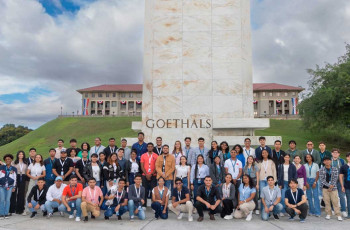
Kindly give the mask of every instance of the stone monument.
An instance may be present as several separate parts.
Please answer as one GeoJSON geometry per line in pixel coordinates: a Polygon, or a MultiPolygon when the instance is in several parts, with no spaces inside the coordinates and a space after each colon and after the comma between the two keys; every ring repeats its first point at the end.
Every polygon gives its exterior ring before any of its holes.
{"type": "Polygon", "coordinates": [[[177,140],[183,140],[187,135],[194,140],[199,137],[204,137],[209,144],[211,140],[226,140],[238,143],[242,143],[245,136],[254,136],[254,130],[269,127],[269,119],[254,119],[253,106],[252,57],[250,14],[250,0],[146,0],[145,24],[142,122],[133,122],[133,130],[143,130],[147,141],[154,141],[158,135],[163,137],[163,142],[172,145],[177,140]]]}

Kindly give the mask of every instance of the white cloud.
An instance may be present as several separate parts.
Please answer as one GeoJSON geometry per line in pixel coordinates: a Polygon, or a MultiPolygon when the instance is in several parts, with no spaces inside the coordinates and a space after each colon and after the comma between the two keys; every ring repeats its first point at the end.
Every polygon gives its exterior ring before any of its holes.
{"type": "Polygon", "coordinates": [[[8,76],[1,76],[0,74],[0,95],[10,94],[19,93],[25,93],[29,92],[33,89],[39,86],[38,82],[31,81],[27,82],[21,82],[14,78],[12,78],[8,76]]]}

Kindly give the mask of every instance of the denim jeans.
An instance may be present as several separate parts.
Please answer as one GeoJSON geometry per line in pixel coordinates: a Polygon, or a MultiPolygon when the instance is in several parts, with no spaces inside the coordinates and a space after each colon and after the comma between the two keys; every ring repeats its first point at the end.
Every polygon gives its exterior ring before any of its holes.
{"type": "MultiPolygon", "coordinates": [[[[278,203],[275,207],[274,205],[273,212],[272,210],[273,214],[277,215],[280,214],[283,209],[283,205],[280,203],[278,203]]],[[[265,209],[263,206],[261,216],[262,220],[267,221],[269,219],[271,212],[267,213],[266,214],[265,209]]],[[[268,207],[269,209],[269,206],[268,207]]]]}
{"type": "Polygon", "coordinates": [[[194,179],[194,184],[193,182],[194,188],[193,195],[194,195],[193,199],[195,203],[196,200],[196,197],[198,189],[199,186],[203,184],[204,180],[202,179],[199,183],[198,179],[194,179]]]}
{"type": "Polygon", "coordinates": [[[285,199],[285,194],[286,192],[289,188],[288,181],[284,181],[284,183],[283,181],[284,185],[282,189],[281,190],[281,202],[280,202],[282,205],[283,206],[282,213],[285,213],[286,212],[285,208],[286,210],[285,199]]]}
{"type": "Polygon", "coordinates": [[[166,213],[164,215],[163,212],[164,208],[167,208],[163,206],[158,202],[153,202],[151,206],[151,207],[155,212],[155,218],[159,218],[160,217],[162,219],[168,219],[168,209],[166,209],[166,213]]]}
{"type": "Polygon", "coordinates": [[[106,218],[107,217],[112,217],[114,213],[115,214],[118,216],[122,216],[124,213],[128,211],[128,206],[121,206],[117,214],[115,211],[116,206],[111,206],[109,207],[108,207],[104,214],[106,218]]]}
{"type": "Polygon", "coordinates": [[[145,213],[141,205],[141,203],[139,207],[136,207],[134,202],[133,200],[129,200],[128,202],[128,206],[130,218],[131,216],[135,216],[134,212],[137,208],[138,210],[138,214],[136,215],[140,220],[144,220],[146,217],[145,218],[145,213]]]}
{"type": "Polygon", "coordinates": [[[347,204],[348,214],[348,218],[350,218],[350,189],[346,189],[345,192],[347,200],[347,204]]]}
{"type": "Polygon", "coordinates": [[[46,179],[45,180],[45,184],[48,189],[51,185],[53,185],[55,181],[54,180],[46,179]]]}
{"type": "Polygon", "coordinates": [[[172,189],[174,181],[172,180],[165,180],[165,182],[164,186],[168,188],[171,193],[172,189]]]}
{"type": "Polygon", "coordinates": [[[268,186],[268,184],[266,180],[260,180],[259,183],[259,191],[260,193],[259,194],[261,198],[261,193],[264,187],[268,186]]]}
{"type": "Polygon", "coordinates": [[[341,212],[346,212],[346,206],[345,197],[345,193],[342,192],[341,184],[340,183],[338,179],[337,186],[338,194],[340,202],[341,210],[341,212]]]}
{"type": "Polygon", "coordinates": [[[12,187],[8,188],[8,189],[4,187],[0,187],[0,216],[5,216],[9,214],[10,203],[12,192],[12,187]]]}
{"type": "MultiPolygon", "coordinates": [[[[39,202],[33,200],[31,201],[32,207],[33,208],[29,208],[30,212],[32,213],[38,211],[34,209],[36,208],[35,207],[38,203],[39,202]]],[[[40,208],[42,211],[43,212],[47,211],[46,210],[45,204],[44,204],[40,206],[40,208]]]]}
{"type": "Polygon", "coordinates": [[[319,198],[318,190],[319,184],[317,183],[315,188],[312,188],[313,183],[315,182],[315,178],[307,178],[307,182],[309,185],[309,189],[306,190],[306,195],[308,200],[309,208],[309,213],[315,215],[321,215],[320,201],[319,198]]]}
{"type": "Polygon", "coordinates": [[[69,215],[73,215],[74,214],[74,210],[76,210],[76,217],[81,217],[81,212],[82,214],[81,207],[81,202],[82,202],[81,198],[79,198],[74,201],[69,201],[68,204],[71,209],[70,213],[69,211],[68,213],[66,206],[62,203],[58,208],[59,211],[61,212],[65,212],[69,214],[69,215]]]}
{"type": "Polygon", "coordinates": [[[136,173],[130,173],[129,172],[128,177],[129,186],[135,183],[134,181],[136,173]]]}
{"type": "Polygon", "coordinates": [[[53,213],[53,209],[56,208],[60,207],[59,206],[59,204],[55,201],[46,201],[45,203],[45,207],[47,211],[47,212],[52,214],[53,213]]]}
{"type": "Polygon", "coordinates": [[[187,188],[188,186],[188,178],[186,177],[184,178],[182,178],[182,180],[183,186],[187,188]]]}

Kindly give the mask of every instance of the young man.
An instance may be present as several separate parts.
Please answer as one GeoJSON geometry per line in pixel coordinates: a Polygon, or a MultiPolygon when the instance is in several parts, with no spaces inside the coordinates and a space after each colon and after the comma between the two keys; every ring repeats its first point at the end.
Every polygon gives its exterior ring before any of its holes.
{"type": "Polygon", "coordinates": [[[109,138],[109,145],[105,148],[103,152],[105,153],[106,157],[107,160],[112,153],[117,153],[118,148],[115,144],[115,138],[109,138]]]}
{"type": "Polygon", "coordinates": [[[100,137],[96,137],[94,142],[95,144],[95,146],[91,147],[90,151],[90,155],[89,159],[91,160],[91,155],[95,153],[98,155],[99,155],[99,153],[104,151],[105,147],[101,144],[101,139],[100,137]]]}
{"type": "Polygon", "coordinates": [[[145,193],[145,188],[141,185],[142,179],[141,174],[136,174],[134,180],[135,184],[129,186],[128,201],[128,207],[129,211],[130,219],[132,222],[134,220],[134,216],[138,216],[139,220],[143,220],[146,218],[145,213],[142,207],[143,204],[144,206],[145,200],[144,201],[145,193]]]}
{"type": "Polygon", "coordinates": [[[221,201],[221,197],[219,189],[216,187],[212,186],[212,179],[208,175],[206,178],[205,176],[204,184],[199,187],[198,190],[196,198],[195,207],[197,210],[199,217],[197,220],[199,222],[203,221],[204,213],[203,215],[203,210],[208,209],[209,211],[210,220],[215,220],[214,214],[219,213],[221,213],[221,207],[220,205],[221,201]]]}
{"type": "Polygon", "coordinates": [[[169,146],[164,144],[163,149],[163,154],[159,155],[156,161],[156,163],[157,179],[162,176],[165,180],[165,186],[171,191],[174,179],[173,176],[175,169],[175,158],[173,154],[169,154],[169,146]]]}
{"type": "Polygon", "coordinates": [[[143,132],[139,132],[138,135],[138,142],[137,142],[132,145],[132,149],[136,149],[137,153],[137,160],[141,161],[141,156],[148,151],[147,148],[147,143],[144,142],[144,134],[143,132]]]}
{"type": "Polygon", "coordinates": [[[77,176],[80,182],[85,186],[85,185],[87,182],[84,177],[84,170],[85,166],[91,161],[88,158],[88,152],[87,150],[83,150],[82,153],[82,159],[78,160],[75,166],[75,173],[77,176]]]}
{"type": "Polygon", "coordinates": [[[147,199],[150,193],[157,183],[156,176],[156,168],[155,166],[158,155],[153,152],[153,147],[154,147],[153,143],[148,143],[147,146],[147,152],[142,155],[140,163],[141,163],[142,177],[142,184],[145,188],[146,192],[145,193],[144,202],[145,200],[144,207],[147,207],[147,199]]]}
{"type": "Polygon", "coordinates": [[[198,155],[203,155],[204,159],[207,159],[208,157],[208,155],[209,149],[204,146],[205,142],[205,139],[203,137],[199,137],[201,138],[198,138],[198,148],[197,146],[194,150],[194,157],[192,157],[192,162],[188,162],[192,165],[196,164],[196,162],[198,155]]]}
{"type": "Polygon", "coordinates": [[[162,143],[162,139],[161,137],[157,137],[156,140],[156,145],[153,150],[153,152],[157,153],[156,154],[160,155],[162,154],[162,150],[163,146],[162,143]]]}
{"type": "Polygon", "coordinates": [[[321,161],[319,165],[320,169],[322,165],[323,166],[324,166],[323,161],[324,157],[327,157],[332,158],[332,155],[330,151],[326,150],[326,146],[325,142],[320,142],[319,145],[319,150],[320,148],[319,154],[320,152],[320,159],[321,161]]]}
{"type": "Polygon", "coordinates": [[[289,149],[285,152],[289,154],[290,154],[290,163],[293,163],[294,159],[294,158],[297,154],[299,156],[301,160],[301,164],[304,164],[304,158],[302,152],[297,149],[296,146],[296,141],[292,140],[290,140],[289,143],[289,149]]]}
{"type": "Polygon", "coordinates": [[[256,160],[260,162],[261,160],[262,162],[262,152],[265,148],[267,150],[271,158],[272,156],[272,151],[270,147],[266,145],[266,138],[262,136],[258,138],[260,139],[259,140],[260,146],[259,147],[255,149],[256,160]]]}
{"type": "Polygon", "coordinates": [[[306,145],[307,149],[306,149],[301,153],[303,153],[303,157],[304,159],[306,155],[309,154],[313,156],[314,160],[315,163],[319,164],[321,163],[321,159],[320,154],[317,150],[314,149],[314,145],[312,141],[308,141],[306,145]]]}
{"type": "MultiPolygon", "coordinates": [[[[339,149],[335,148],[333,148],[332,151],[332,163],[331,165],[337,169],[339,176],[340,169],[344,164],[345,166],[345,162],[344,160],[340,158],[340,154],[339,149]]],[[[341,210],[343,217],[347,217],[346,208],[345,193],[342,191],[340,182],[338,177],[337,185],[338,195],[339,197],[341,210]]]]}
{"type": "MultiPolygon", "coordinates": [[[[126,139],[122,139],[121,142],[121,148],[125,149],[124,150],[124,158],[126,161],[130,160],[131,150],[128,146],[127,148],[127,141],[126,139]]],[[[119,152],[119,149],[118,150],[119,152]]]]}
{"type": "Polygon", "coordinates": [[[103,202],[103,194],[101,189],[97,186],[96,185],[96,181],[94,178],[90,178],[88,182],[88,186],[83,190],[82,195],[82,201],[81,206],[82,214],[84,218],[83,221],[86,222],[88,221],[88,212],[92,212],[92,216],[96,217],[100,216],[100,208],[103,202]]]}
{"type": "Polygon", "coordinates": [[[191,201],[190,200],[190,196],[189,191],[187,187],[183,186],[182,180],[181,178],[177,178],[176,177],[175,182],[176,187],[173,189],[172,194],[172,203],[168,205],[169,210],[173,211],[177,216],[177,219],[182,219],[183,215],[183,213],[188,213],[188,221],[193,221],[193,216],[192,218],[193,210],[193,205],[191,201]]]}
{"type": "Polygon", "coordinates": [[[77,147],[77,140],[73,138],[73,139],[70,140],[70,148],[69,148],[65,151],[67,151],[67,155],[68,157],[72,156],[70,154],[73,149],[75,149],[76,153],[78,153],[82,150],[81,149],[77,147]]]}
{"type": "Polygon", "coordinates": [[[323,195],[323,199],[325,203],[326,218],[328,221],[331,217],[331,203],[332,203],[334,210],[335,214],[338,216],[338,220],[342,222],[342,219],[338,202],[339,202],[338,195],[337,187],[338,175],[338,170],[336,167],[332,167],[332,161],[330,158],[326,157],[322,160],[325,166],[320,169],[319,174],[320,187],[322,188],[323,195]]]}
{"type": "Polygon", "coordinates": [[[272,213],[274,217],[275,221],[279,219],[278,215],[280,214],[284,206],[280,203],[281,199],[281,191],[279,187],[275,185],[275,181],[272,175],[267,177],[268,186],[262,188],[261,197],[262,211],[261,216],[262,220],[267,221],[272,213]]]}
{"type": "Polygon", "coordinates": [[[55,160],[54,162],[52,171],[53,173],[56,177],[60,177],[59,176],[63,178],[64,183],[68,184],[69,180],[69,176],[70,178],[72,171],[73,173],[74,165],[72,159],[68,158],[67,155],[66,150],[64,149],[62,149],[60,153],[60,158],[55,160]]]}
{"type": "Polygon", "coordinates": [[[248,156],[253,156],[255,160],[256,156],[255,151],[255,149],[251,147],[251,139],[249,138],[245,138],[244,143],[245,146],[243,148],[243,153],[245,160],[246,163],[248,156]]]}
{"type": "Polygon", "coordinates": [[[108,199],[109,200],[113,199],[113,204],[109,206],[108,207],[104,214],[105,215],[105,219],[107,220],[114,215],[115,213],[118,219],[119,220],[123,219],[121,217],[124,213],[128,211],[128,194],[124,189],[124,188],[126,184],[126,180],[124,179],[120,179],[118,183],[118,188],[116,194],[111,194],[111,190],[107,193],[108,199]]]}
{"type": "Polygon", "coordinates": [[[118,163],[120,166],[122,170],[122,173],[125,174],[126,159],[124,157],[124,150],[123,148],[119,148],[117,154],[117,159],[118,163]]]}
{"type": "Polygon", "coordinates": [[[183,152],[185,153],[187,160],[188,164],[192,164],[190,163],[197,161],[193,158],[195,158],[195,154],[194,149],[195,148],[191,147],[191,138],[189,137],[187,137],[184,139],[185,145],[183,148],[183,152]]]}
{"type": "Polygon", "coordinates": [[[83,185],[79,183],[78,184],[78,180],[77,176],[73,175],[74,176],[71,176],[69,181],[69,185],[64,188],[62,195],[62,204],[57,209],[61,212],[67,212],[69,215],[69,219],[73,219],[74,217],[74,210],[76,210],[76,217],[75,221],[79,222],[81,218],[81,198],[83,189],[83,185]]]}
{"type": "Polygon", "coordinates": [[[286,190],[285,197],[286,211],[290,216],[289,220],[294,220],[295,215],[299,215],[300,221],[301,223],[305,222],[306,217],[307,215],[308,207],[306,203],[307,203],[307,199],[302,189],[298,188],[298,182],[296,179],[292,179],[289,181],[289,185],[290,189],[286,190]]]}
{"type": "Polygon", "coordinates": [[[349,151],[346,155],[346,158],[348,163],[342,166],[340,169],[339,179],[342,191],[342,192],[346,194],[347,204],[347,208],[348,214],[347,212],[347,217],[350,218],[350,153],[349,151]]]}
{"type": "Polygon", "coordinates": [[[226,160],[224,165],[226,172],[226,174],[229,173],[232,175],[233,182],[237,192],[238,190],[238,188],[241,182],[242,170],[242,162],[236,158],[237,154],[237,152],[236,151],[232,149],[230,153],[231,157],[231,159],[226,160]]]}
{"type": "Polygon", "coordinates": [[[35,148],[30,148],[29,153],[29,158],[28,156],[27,161],[28,167],[31,163],[35,162],[35,157],[37,153],[35,148]]]}
{"type": "Polygon", "coordinates": [[[272,151],[272,159],[275,164],[276,168],[276,172],[278,172],[278,165],[279,165],[284,163],[284,157],[286,154],[282,149],[281,151],[282,144],[280,140],[276,140],[274,143],[274,149],[272,151]]]}
{"type": "Polygon", "coordinates": [[[49,156],[44,162],[45,167],[46,171],[45,180],[46,187],[49,188],[52,184],[53,186],[56,177],[52,170],[53,170],[53,166],[55,162],[57,159],[55,158],[56,150],[52,148],[49,151],[49,156]]]}
{"type": "Polygon", "coordinates": [[[39,178],[37,182],[37,185],[34,186],[27,197],[28,207],[31,213],[32,213],[30,217],[31,218],[35,217],[37,213],[37,210],[40,208],[43,213],[43,217],[47,215],[46,207],[45,209],[46,196],[48,189],[45,185],[45,181],[44,178],[39,178]]]}
{"type": "Polygon", "coordinates": [[[62,149],[63,150],[66,151],[66,150],[63,145],[64,145],[64,141],[61,139],[59,139],[58,142],[58,146],[59,147],[55,148],[56,152],[55,158],[58,158],[56,159],[60,158],[61,154],[62,149]]]}
{"type": "MultiPolygon", "coordinates": [[[[54,208],[58,208],[61,205],[62,201],[62,195],[64,188],[68,185],[61,183],[63,182],[63,178],[61,176],[57,176],[55,180],[55,184],[49,187],[48,192],[47,190],[46,198],[45,207],[48,213],[47,218],[51,218],[53,216],[54,208]]],[[[64,216],[64,212],[60,212],[60,216],[64,216]]]]}

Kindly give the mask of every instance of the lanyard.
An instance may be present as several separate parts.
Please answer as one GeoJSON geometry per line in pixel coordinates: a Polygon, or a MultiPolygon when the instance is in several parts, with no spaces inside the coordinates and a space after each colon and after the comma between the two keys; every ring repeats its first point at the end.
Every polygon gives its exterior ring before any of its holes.
{"type": "Polygon", "coordinates": [[[245,196],[246,191],[249,189],[249,186],[243,186],[242,195],[243,193],[243,198],[246,199],[247,199],[245,196]]]}
{"type": "Polygon", "coordinates": [[[200,154],[204,156],[204,147],[202,151],[199,147],[200,154]]]}
{"type": "Polygon", "coordinates": [[[330,176],[330,181],[331,179],[331,172],[332,174],[331,167],[330,169],[326,169],[327,174],[330,176]]]}
{"type": "Polygon", "coordinates": [[[113,152],[114,154],[115,147],[111,148],[113,147],[109,147],[112,154],[113,152]]]}
{"type": "Polygon", "coordinates": [[[336,160],[337,164],[337,165],[334,164],[334,160],[332,158],[332,167],[337,167],[339,170],[340,166],[339,163],[340,165],[339,160],[339,159],[336,160]]]}
{"type": "Polygon", "coordinates": [[[54,160],[50,159],[51,170],[53,167],[53,165],[55,161],[55,157],[54,160]]]}
{"type": "Polygon", "coordinates": [[[246,148],[245,150],[247,156],[250,156],[250,150],[251,152],[250,148],[248,152],[246,148]]]}
{"type": "Polygon", "coordinates": [[[220,175],[221,171],[220,165],[217,165],[217,170],[220,175]]]}
{"type": "Polygon", "coordinates": [[[206,187],[205,186],[205,190],[207,198],[209,198],[209,196],[211,192],[211,186],[208,192],[206,187]]]}
{"type": "Polygon", "coordinates": [[[268,190],[270,198],[270,203],[274,202],[273,201],[273,197],[275,192],[274,188],[271,195],[270,190],[269,188],[268,190]]]}
{"type": "Polygon", "coordinates": [[[40,191],[38,188],[37,193],[37,199],[39,200],[41,196],[44,191],[44,187],[40,193],[38,192],[40,191]]]}
{"type": "Polygon", "coordinates": [[[161,148],[157,148],[156,146],[156,150],[158,153],[158,155],[161,155],[162,151],[162,145],[161,148]],[[159,149],[160,149],[160,150],[159,151],[159,149]]]}
{"type": "Polygon", "coordinates": [[[248,173],[249,177],[251,174],[252,166],[247,168],[248,173]]]}
{"type": "Polygon", "coordinates": [[[188,153],[189,155],[190,148],[186,149],[188,148],[185,148],[186,154],[186,158],[188,158],[188,153]]]}
{"type": "Polygon", "coordinates": [[[150,157],[148,154],[149,160],[149,164],[148,171],[150,174],[151,170],[151,164],[153,157],[153,152],[150,157]]]}
{"type": "MultiPolygon", "coordinates": [[[[140,145],[139,143],[138,146],[139,144],[138,149],[141,151],[143,147],[143,144],[140,145]]],[[[141,154],[142,154],[142,153],[141,152],[141,154]]]]}
{"type": "Polygon", "coordinates": [[[89,190],[91,202],[94,202],[95,197],[96,193],[96,189],[94,187],[94,193],[92,197],[92,193],[90,188],[89,186],[89,190]]]}
{"type": "Polygon", "coordinates": [[[141,188],[140,186],[139,191],[138,193],[136,185],[134,185],[137,198],[140,198],[141,188]]]}
{"type": "MultiPolygon", "coordinates": [[[[88,161],[89,160],[86,161],[82,160],[83,167],[85,167],[85,166],[88,161]]],[[[63,166],[62,165],[62,167],[63,167],[63,166]]]]}
{"type": "Polygon", "coordinates": [[[181,191],[178,191],[178,201],[182,200],[181,199],[181,191]]]}
{"type": "Polygon", "coordinates": [[[309,170],[309,177],[311,177],[311,173],[313,165],[313,162],[310,167],[308,164],[309,170]]]}
{"type": "Polygon", "coordinates": [[[62,167],[62,172],[63,170],[63,168],[67,158],[63,161],[63,164],[61,159],[60,158],[60,163],[62,167]]]}
{"type": "Polygon", "coordinates": [[[237,158],[233,164],[232,158],[231,160],[230,158],[233,169],[234,174],[235,172],[235,167],[237,160],[237,158]]]}
{"type": "Polygon", "coordinates": [[[161,191],[158,185],[158,190],[160,195],[161,201],[163,199],[164,187],[163,187],[161,191]]]}
{"type": "Polygon", "coordinates": [[[227,183],[223,184],[223,189],[224,193],[223,191],[224,195],[223,193],[224,197],[225,198],[229,197],[230,189],[230,187],[231,183],[228,184],[230,185],[226,185],[226,184],[227,183]]]}
{"type": "Polygon", "coordinates": [[[162,171],[165,172],[166,156],[163,155],[163,162],[162,171]]]}
{"type": "Polygon", "coordinates": [[[326,152],[322,153],[320,151],[321,162],[323,162],[323,158],[325,157],[326,152]]]}
{"type": "Polygon", "coordinates": [[[265,170],[265,174],[267,174],[268,164],[268,159],[266,162],[266,165],[263,161],[263,165],[265,170]]]}
{"type": "Polygon", "coordinates": [[[117,192],[116,196],[118,205],[119,205],[121,200],[123,196],[124,190],[122,190],[121,194],[119,197],[119,192],[117,192]]]}
{"type": "Polygon", "coordinates": [[[281,154],[280,151],[278,152],[276,152],[277,159],[279,160],[281,154]]]}
{"type": "Polygon", "coordinates": [[[74,192],[73,193],[72,186],[70,186],[70,189],[72,197],[75,196],[76,189],[76,185],[74,188],[74,192]]]}
{"type": "Polygon", "coordinates": [[[23,174],[23,170],[24,164],[23,163],[19,163],[20,170],[21,176],[23,174]]]}
{"type": "Polygon", "coordinates": [[[310,153],[308,149],[307,148],[307,153],[311,155],[313,154],[314,149],[310,150],[312,151],[310,153]]]}
{"type": "Polygon", "coordinates": [[[298,194],[298,189],[297,189],[295,198],[291,189],[291,194],[293,199],[296,205],[297,203],[298,194]]]}
{"type": "Polygon", "coordinates": [[[177,159],[180,153],[181,152],[177,153],[174,154],[175,158],[176,159],[177,159]]]}
{"type": "Polygon", "coordinates": [[[213,151],[212,159],[213,157],[213,159],[217,156],[218,150],[214,150],[216,151],[213,151]]]}
{"type": "Polygon", "coordinates": [[[96,151],[96,145],[95,148],[95,153],[98,154],[100,154],[98,152],[101,146],[101,144],[96,151]]]}
{"type": "Polygon", "coordinates": [[[12,166],[9,167],[9,169],[6,165],[6,176],[8,176],[12,170],[11,171],[12,166]]]}

